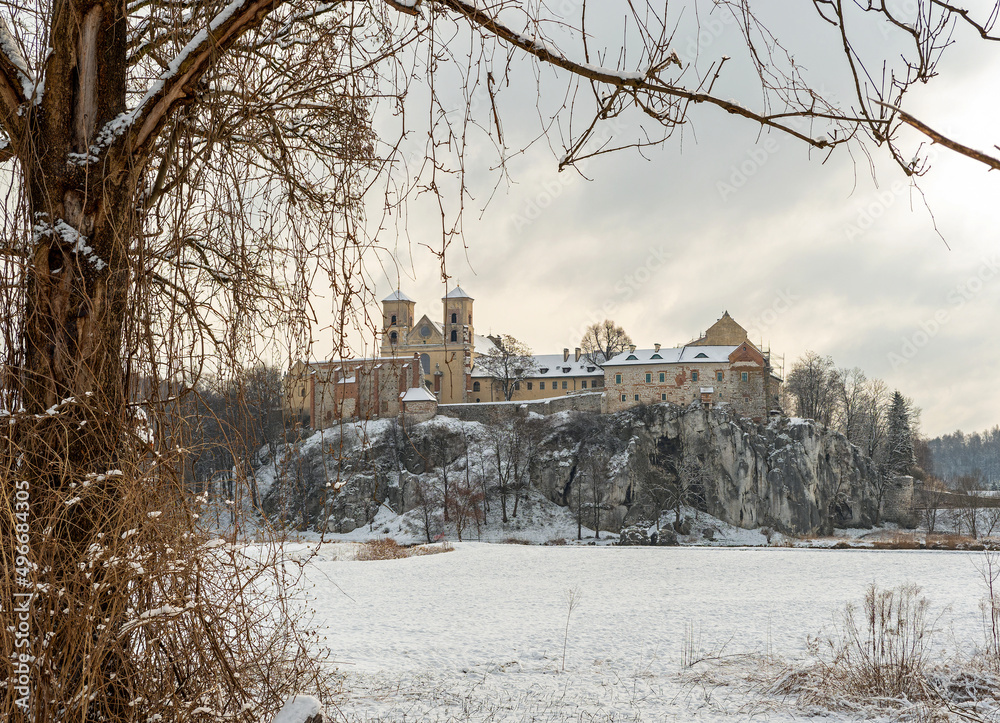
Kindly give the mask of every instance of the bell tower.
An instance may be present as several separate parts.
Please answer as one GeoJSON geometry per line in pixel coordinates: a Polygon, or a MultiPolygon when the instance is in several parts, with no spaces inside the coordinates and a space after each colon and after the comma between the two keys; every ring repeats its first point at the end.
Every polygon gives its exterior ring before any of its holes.
{"type": "Polygon", "coordinates": [[[383,354],[395,352],[400,346],[406,345],[409,331],[415,321],[415,302],[398,290],[391,294],[382,301],[383,310],[383,332],[381,344],[381,350],[383,354]]]}
{"type": "Polygon", "coordinates": [[[443,298],[445,341],[446,344],[466,344],[471,349],[473,345],[474,334],[473,321],[473,305],[474,299],[465,292],[460,286],[457,286],[443,298]]]}

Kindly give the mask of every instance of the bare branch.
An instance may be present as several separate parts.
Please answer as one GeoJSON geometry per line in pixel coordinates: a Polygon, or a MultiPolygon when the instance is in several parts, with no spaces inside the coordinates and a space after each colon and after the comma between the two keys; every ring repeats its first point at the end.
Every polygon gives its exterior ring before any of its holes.
{"type": "Polygon", "coordinates": [[[171,114],[178,106],[191,101],[194,86],[213,65],[218,54],[225,51],[235,43],[247,32],[260,24],[269,13],[283,4],[284,0],[234,0],[210,23],[208,28],[198,33],[170,64],[168,72],[150,89],[133,113],[134,120],[128,146],[135,152],[143,152],[155,138],[171,114]]]}

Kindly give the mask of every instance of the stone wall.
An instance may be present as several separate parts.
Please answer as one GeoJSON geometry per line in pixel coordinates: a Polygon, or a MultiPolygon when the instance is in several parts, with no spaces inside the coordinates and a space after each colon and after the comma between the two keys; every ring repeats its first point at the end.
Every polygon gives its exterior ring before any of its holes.
{"type": "Polygon", "coordinates": [[[767,416],[769,392],[767,382],[768,372],[764,367],[747,362],[720,362],[662,365],[644,365],[608,367],[605,380],[607,397],[606,412],[614,413],[639,404],[658,404],[664,402],[685,406],[701,398],[701,388],[712,388],[712,406],[725,405],[742,416],[763,419],[767,416]],[[692,372],[698,372],[698,380],[692,379],[692,372]],[[744,371],[747,375],[747,381],[742,380],[744,371]]]}
{"type": "Polygon", "coordinates": [[[532,412],[545,416],[565,411],[576,411],[598,413],[602,412],[602,392],[590,392],[550,398],[542,400],[439,405],[437,414],[466,421],[472,421],[484,423],[495,419],[532,412]]]}

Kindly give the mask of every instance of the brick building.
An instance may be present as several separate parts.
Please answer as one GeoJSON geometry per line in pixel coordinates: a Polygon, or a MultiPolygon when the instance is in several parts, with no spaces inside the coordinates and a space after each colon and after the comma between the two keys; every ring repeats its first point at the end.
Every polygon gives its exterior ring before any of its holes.
{"type": "Polygon", "coordinates": [[[296,362],[286,377],[284,393],[286,410],[309,426],[319,428],[339,419],[393,417],[400,413],[400,397],[410,388],[423,386],[419,356],[389,357],[367,359],[350,359],[311,363],[296,362]]]}

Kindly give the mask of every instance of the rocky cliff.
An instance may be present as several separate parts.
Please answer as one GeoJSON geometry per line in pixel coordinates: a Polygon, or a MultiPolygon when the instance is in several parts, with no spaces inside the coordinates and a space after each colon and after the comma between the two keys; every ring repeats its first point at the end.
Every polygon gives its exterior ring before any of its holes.
{"type": "Polygon", "coordinates": [[[350,424],[317,433],[303,442],[285,447],[258,476],[263,480],[265,511],[273,518],[297,527],[345,532],[367,523],[383,501],[399,512],[443,503],[445,489],[480,489],[490,500],[501,494],[509,504],[529,485],[550,500],[591,519],[596,508],[602,529],[617,531],[622,525],[642,523],[683,504],[693,506],[734,525],[749,528],[768,526],[785,533],[819,533],[837,526],[870,526],[876,515],[870,461],[841,435],[804,420],[777,419],[765,427],[720,411],[664,404],[635,408],[613,415],[562,413],[547,417],[497,419],[487,424],[440,418],[405,429],[392,420],[350,424]]]}

